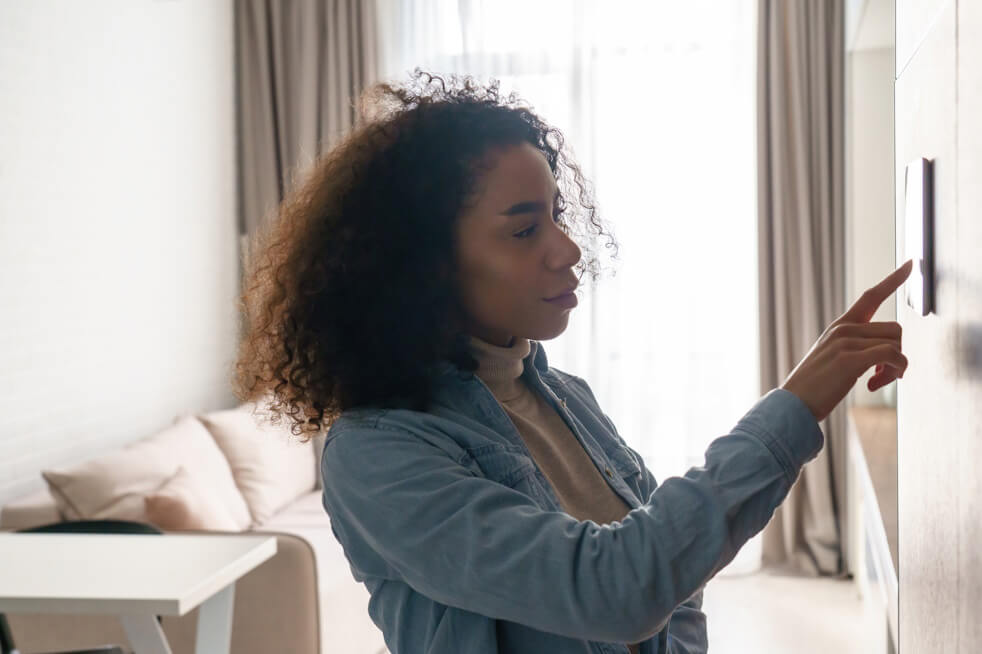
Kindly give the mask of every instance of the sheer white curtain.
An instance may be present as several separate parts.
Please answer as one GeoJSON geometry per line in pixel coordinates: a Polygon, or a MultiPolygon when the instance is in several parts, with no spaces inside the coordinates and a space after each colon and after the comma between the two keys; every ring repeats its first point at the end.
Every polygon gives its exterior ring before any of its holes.
{"type": "MultiPolygon", "coordinates": [[[[435,73],[467,73],[481,79],[498,78],[504,90],[515,90],[552,124],[563,130],[574,156],[594,186],[600,212],[610,223],[621,247],[615,276],[606,275],[586,289],[564,335],[545,344],[552,365],[585,378],[624,439],[641,454],[659,481],[702,463],[706,445],[729,430],[758,397],[755,135],[755,0],[691,0],[687,2],[556,0],[377,0],[382,78],[404,80],[416,65],[435,73]]],[[[727,572],[755,569],[759,561],[759,539],[753,539],[727,572]]]]}

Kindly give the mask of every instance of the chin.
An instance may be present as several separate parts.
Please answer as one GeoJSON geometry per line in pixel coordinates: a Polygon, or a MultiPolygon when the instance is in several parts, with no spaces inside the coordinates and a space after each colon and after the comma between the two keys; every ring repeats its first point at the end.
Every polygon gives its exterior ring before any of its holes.
{"type": "Polygon", "coordinates": [[[531,340],[541,341],[545,341],[553,339],[561,335],[567,328],[569,320],[569,314],[567,311],[560,320],[554,321],[550,324],[537,326],[538,328],[530,331],[530,335],[527,338],[531,340]]]}

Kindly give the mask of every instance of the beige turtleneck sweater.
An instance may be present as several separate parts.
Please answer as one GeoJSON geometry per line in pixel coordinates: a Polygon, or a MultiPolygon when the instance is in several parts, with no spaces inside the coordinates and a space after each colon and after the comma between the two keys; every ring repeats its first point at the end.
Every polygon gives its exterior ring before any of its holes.
{"type": "MultiPolygon", "coordinates": [[[[630,510],[629,505],[609,486],[604,477],[564,420],[542,395],[533,391],[525,382],[523,361],[530,353],[529,339],[515,337],[510,347],[497,346],[471,336],[471,348],[479,364],[476,374],[488,387],[515,425],[536,463],[550,483],[564,511],[578,520],[591,520],[601,525],[621,520],[630,510]]],[[[639,654],[638,644],[628,644],[631,654],[639,654]]]]}

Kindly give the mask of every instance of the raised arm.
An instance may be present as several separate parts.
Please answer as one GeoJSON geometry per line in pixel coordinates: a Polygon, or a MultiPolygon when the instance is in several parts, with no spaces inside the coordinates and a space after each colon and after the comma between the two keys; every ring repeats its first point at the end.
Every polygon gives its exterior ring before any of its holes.
{"type": "Polygon", "coordinates": [[[666,626],[678,606],[694,595],[768,521],[789,490],[801,466],[816,455],[823,443],[823,434],[809,409],[789,391],[775,389],[762,398],[728,435],[715,439],[707,450],[705,467],[693,467],[684,476],[667,478],[640,507],[629,512],[621,522],[604,525],[577,520],[561,512],[541,510],[527,495],[481,476],[479,468],[445,435],[412,433],[395,428],[351,427],[329,438],[323,460],[324,502],[351,561],[370,575],[398,579],[435,601],[490,617],[522,623],[536,629],[589,640],[636,642],[649,638],[666,626]]]}

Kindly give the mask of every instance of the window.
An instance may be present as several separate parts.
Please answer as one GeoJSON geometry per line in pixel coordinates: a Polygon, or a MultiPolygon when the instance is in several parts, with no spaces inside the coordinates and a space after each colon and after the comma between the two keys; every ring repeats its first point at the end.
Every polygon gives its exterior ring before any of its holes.
{"type": "Polygon", "coordinates": [[[384,77],[404,79],[415,66],[441,73],[469,73],[481,79],[498,78],[504,90],[515,90],[549,122],[563,130],[574,156],[593,185],[601,214],[612,226],[621,248],[615,276],[606,275],[586,290],[565,334],[545,344],[552,365],[585,378],[626,442],[639,451],[659,481],[701,464],[708,442],[730,430],[759,397],[758,355],[755,124],[755,3],[750,0],[670,2],[624,1],[615,4],[592,1],[379,0],[380,39],[387,48],[382,57],[384,77]]]}

